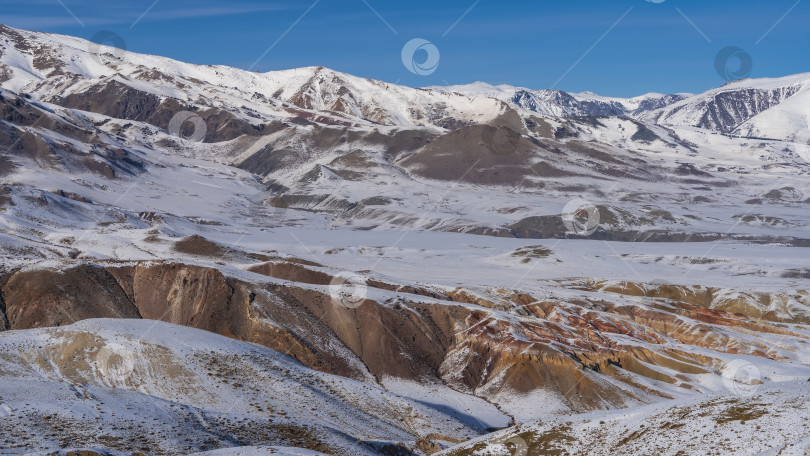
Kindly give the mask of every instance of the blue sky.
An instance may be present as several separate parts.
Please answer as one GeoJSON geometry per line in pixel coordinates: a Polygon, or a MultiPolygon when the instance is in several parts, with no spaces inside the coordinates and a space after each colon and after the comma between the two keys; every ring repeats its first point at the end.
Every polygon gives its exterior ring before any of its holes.
{"type": "Polygon", "coordinates": [[[266,71],[303,66],[320,65],[353,74],[413,86],[456,84],[482,81],[538,88],[555,88],[575,92],[590,90],[604,95],[630,96],[648,92],[699,92],[725,83],[715,68],[715,57],[725,46],[737,46],[749,54],[753,62],[752,77],[780,76],[810,71],[810,26],[810,0],[643,0],[446,0],[320,0],[282,1],[239,0],[227,1],[205,0],[3,0],[0,22],[16,27],[90,38],[100,31],[109,30],[121,35],[130,51],[162,55],[199,64],[221,64],[266,71]],[[402,64],[402,46],[415,37],[432,42],[440,52],[439,67],[430,75],[415,75],[402,64]]]}

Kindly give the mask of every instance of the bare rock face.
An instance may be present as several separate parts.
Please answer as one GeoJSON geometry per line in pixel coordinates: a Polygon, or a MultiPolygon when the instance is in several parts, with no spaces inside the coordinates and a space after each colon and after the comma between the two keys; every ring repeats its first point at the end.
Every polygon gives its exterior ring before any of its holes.
{"type": "Polygon", "coordinates": [[[455,325],[451,310],[439,305],[384,306],[369,299],[354,310],[335,303],[328,294],[302,287],[271,285],[262,287],[227,278],[217,269],[174,263],[160,263],[132,266],[110,266],[109,271],[95,265],[82,265],[63,271],[37,271],[12,274],[3,288],[3,296],[8,303],[9,326],[13,330],[69,324],[86,318],[141,318],[158,320],[205,330],[241,340],[258,343],[291,355],[312,368],[355,378],[391,376],[415,380],[436,378],[447,349],[452,344],[455,325]]]}
{"type": "Polygon", "coordinates": [[[248,296],[242,295],[230,285],[218,270],[194,266],[177,264],[165,264],[153,267],[137,267],[133,279],[133,292],[134,300],[144,318],[165,321],[172,323],[206,330],[233,337],[237,334],[244,332],[243,322],[245,318],[239,318],[244,306],[238,306],[239,301],[247,301],[248,296]]]}
{"type": "Polygon", "coordinates": [[[283,280],[318,285],[329,285],[333,278],[331,275],[308,268],[303,265],[285,261],[271,261],[247,269],[251,272],[283,280]]]}
{"type": "Polygon", "coordinates": [[[228,278],[216,269],[172,263],[110,267],[110,270],[145,318],[159,320],[205,330],[241,340],[260,344],[292,356],[308,366],[321,371],[359,378],[364,377],[355,365],[345,360],[346,352],[330,352],[329,347],[340,344],[328,328],[314,316],[300,311],[301,304],[286,287],[269,287],[265,289],[228,278]]]}
{"type": "MultiPolygon", "coordinates": [[[[447,318],[439,325],[403,308],[389,308],[368,300],[355,310],[335,303],[328,294],[302,287],[270,285],[263,287],[227,278],[216,269],[173,263],[162,263],[115,269],[114,274],[131,297],[143,318],[159,320],[209,331],[242,340],[258,343],[289,354],[315,369],[361,379],[366,371],[379,378],[385,375],[410,379],[435,378],[450,340],[451,326],[447,318]],[[392,363],[391,358],[407,357],[409,361],[392,363]]],[[[324,283],[320,276],[309,277],[302,272],[308,270],[293,263],[268,264],[256,269],[269,274],[275,268],[275,275],[304,279],[301,283],[324,283]]]]}
{"type": "MultiPolygon", "coordinates": [[[[414,380],[422,380],[438,377],[438,368],[451,341],[451,327],[447,319],[437,322],[425,317],[415,309],[408,309],[404,306],[383,306],[368,299],[356,309],[350,309],[335,304],[329,296],[322,295],[315,299],[301,299],[308,310],[319,317],[330,329],[351,351],[355,353],[372,374],[378,378],[389,376],[414,380]]],[[[303,291],[293,290],[294,295],[299,295],[303,291]]],[[[428,312],[427,308],[421,311],[428,312]]]]}
{"type": "Polygon", "coordinates": [[[2,289],[0,289],[0,331],[6,331],[10,329],[10,325],[7,316],[6,309],[6,305],[2,295],[2,289]]]}
{"type": "Polygon", "coordinates": [[[13,273],[3,282],[2,293],[10,329],[27,329],[41,327],[66,325],[90,318],[141,318],[138,310],[110,273],[98,266],[86,264],[61,271],[41,270],[13,273]]]}

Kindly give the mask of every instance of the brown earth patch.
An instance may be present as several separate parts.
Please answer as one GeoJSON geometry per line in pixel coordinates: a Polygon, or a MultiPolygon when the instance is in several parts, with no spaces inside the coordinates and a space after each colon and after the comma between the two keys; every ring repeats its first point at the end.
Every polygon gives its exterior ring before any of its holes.
{"type": "MultiPolygon", "coordinates": [[[[426,146],[399,162],[401,166],[422,177],[439,180],[454,181],[462,180],[470,183],[503,185],[517,183],[533,173],[529,168],[532,152],[537,149],[536,145],[512,130],[505,127],[494,127],[487,125],[475,125],[460,128],[436,139],[426,146]],[[498,141],[496,146],[489,141],[498,141]]],[[[548,174],[549,171],[538,165],[536,171],[548,174]]]]}
{"type": "Polygon", "coordinates": [[[40,270],[12,273],[5,282],[2,288],[2,293],[10,326],[14,329],[27,329],[39,327],[68,325],[84,319],[93,318],[141,318],[138,310],[130,300],[112,275],[103,268],[89,264],[82,264],[63,271],[40,270]]]}
{"type": "Polygon", "coordinates": [[[174,249],[179,252],[191,255],[203,256],[217,258],[226,258],[227,256],[235,251],[229,248],[224,247],[198,235],[193,235],[176,242],[175,241],[174,249]]]}
{"type": "Polygon", "coordinates": [[[329,285],[333,279],[333,275],[311,269],[303,265],[291,262],[277,261],[273,261],[250,267],[248,271],[266,276],[284,280],[309,284],[322,285],[329,285]]]}

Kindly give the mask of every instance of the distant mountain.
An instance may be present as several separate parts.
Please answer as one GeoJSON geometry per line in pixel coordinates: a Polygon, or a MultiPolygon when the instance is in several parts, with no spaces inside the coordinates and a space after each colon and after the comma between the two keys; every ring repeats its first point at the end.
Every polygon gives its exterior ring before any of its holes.
{"type": "MultiPolygon", "coordinates": [[[[698,95],[652,93],[630,98],[603,97],[589,92],[573,94],[557,90],[536,90],[505,85],[495,86],[480,82],[467,85],[416,89],[350,75],[319,67],[257,73],[221,66],[197,66],[159,57],[132,53],[70,37],[18,30],[0,24],[0,82],[8,90],[30,93],[41,100],[76,106],[80,98],[84,107],[101,98],[108,99],[114,91],[118,99],[127,99],[128,112],[107,111],[116,117],[135,119],[158,115],[148,111],[151,102],[143,97],[172,98],[196,106],[228,111],[234,122],[256,125],[257,120],[277,120],[297,117],[334,125],[428,127],[450,130],[477,123],[506,123],[515,109],[524,117],[532,114],[554,117],[596,116],[622,116],[667,126],[691,126],[734,135],[783,139],[809,140],[795,131],[808,130],[808,112],[804,98],[810,85],[810,73],[783,78],[739,81],[698,95]]],[[[247,131],[243,125],[238,132],[247,131]]]]}
{"type": "Polygon", "coordinates": [[[107,103],[106,113],[119,118],[169,120],[160,118],[160,111],[166,110],[168,98],[204,109],[224,110],[234,123],[254,125],[262,121],[298,118],[325,124],[369,126],[374,125],[421,126],[452,129],[462,125],[492,121],[510,108],[492,98],[472,101],[466,96],[425,91],[352,76],[320,67],[304,68],[259,74],[229,67],[192,65],[165,58],[132,53],[70,37],[26,31],[0,26],[0,83],[9,90],[28,93],[42,100],[80,108],[107,103]],[[109,103],[112,97],[119,101],[114,104],[109,103]]]}
{"type": "Polygon", "coordinates": [[[810,94],[810,73],[781,78],[737,81],[701,94],[672,94],[666,95],[653,93],[631,98],[618,98],[604,97],[588,92],[572,94],[556,90],[534,90],[504,85],[494,86],[480,82],[467,85],[429,88],[436,91],[461,94],[476,98],[496,98],[520,109],[544,115],[560,117],[587,116],[625,116],[651,123],[672,126],[690,126],[739,136],[791,140],[807,143],[810,137],[810,94]]]}
{"type": "Polygon", "coordinates": [[[743,80],[730,83],[722,87],[697,95],[693,96],[657,110],[640,114],[639,119],[664,125],[691,126],[740,136],[792,140],[808,143],[810,137],[810,73],[806,73],[782,78],[743,80]]]}
{"type": "Polygon", "coordinates": [[[488,98],[495,98],[523,109],[543,115],[561,117],[584,116],[622,116],[635,117],[643,113],[668,106],[690,96],[690,94],[672,94],[668,95],[653,93],[631,98],[619,98],[603,97],[590,92],[573,94],[557,90],[535,90],[505,85],[494,86],[481,82],[471,84],[442,87],[430,87],[429,89],[441,92],[462,94],[475,98],[481,97],[488,98]]]}

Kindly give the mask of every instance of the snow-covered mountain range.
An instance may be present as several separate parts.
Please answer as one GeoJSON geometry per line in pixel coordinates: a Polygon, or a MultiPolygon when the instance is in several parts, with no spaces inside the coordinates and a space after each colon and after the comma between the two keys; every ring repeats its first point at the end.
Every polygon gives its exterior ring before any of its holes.
{"type": "Polygon", "coordinates": [[[572,94],[557,90],[535,90],[505,85],[494,86],[483,82],[477,82],[470,85],[429,87],[430,90],[442,93],[454,93],[466,95],[472,98],[495,98],[517,107],[542,115],[560,117],[587,116],[620,116],[633,117],[668,106],[691,96],[691,94],[666,94],[652,93],[630,98],[614,98],[600,96],[591,92],[572,94]]]}
{"type": "Polygon", "coordinates": [[[83,450],[90,454],[392,454],[514,454],[522,439],[528,453],[634,454],[658,451],[734,454],[801,449],[807,420],[787,411],[810,376],[810,308],[809,271],[810,137],[808,125],[810,74],[740,81],[700,94],[650,94],[628,99],[483,84],[414,89],[316,67],[261,73],[220,66],[200,66],[101,46],[79,39],[0,26],[0,331],[0,409],[0,453],[37,454],[83,450]],[[703,436],[690,448],[677,446],[708,423],[726,433],[761,427],[769,438],[735,444],[703,436]]]}
{"type": "MultiPolygon", "coordinates": [[[[176,98],[180,101],[231,108],[240,103],[239,113],[247,117],[257,114],[281,118],[303,113],[290,111],[290,105],[308,112],[330,113],[337,116],[333,121],[355,122],[359,125],[430,126],[448,129],[467,123],[491,121],[504,112],[504,104],[520,111],[555,117],[591,116],[624,116],[670,126],[692,126],[746,136],[784,121],[783,129],[793,132],[808,129],[807,104],[801,101],[807,96],[810,73],[782,78],[738,81],[702,94],[647,94],[632,98],[611,98],[589,93],[571,94],[555,90],[540,90],[475,83],[468,85],[414,89],[337,72],[321,67],[304,68],[259,74],[222,66],[196,66],[154,56],[139,55],[74,38],[19,30],[2,26],[3,43],[0,48],[0,80],[8,90],[36,95],[44,101],[101,90],[101,86],[118,83],[159,96],[176,98]]],[[[779,134],[778,128],[771,127],[773,139],[792,139],[779,134]]]]}

